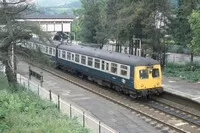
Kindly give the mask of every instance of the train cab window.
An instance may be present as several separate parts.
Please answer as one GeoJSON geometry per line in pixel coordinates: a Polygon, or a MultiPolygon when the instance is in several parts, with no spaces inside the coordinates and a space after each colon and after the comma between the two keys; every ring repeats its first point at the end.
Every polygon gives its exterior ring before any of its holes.
{"type": "Polygon", "coordinates": [[[51,47],[49,49],[49,54],[52,55],[53,51],[51,47]]]}
{"type": "Polygon", "coordinates": [[[78,62],[79,64],[79,54],[75,54],[75,62],[78,62]]]}
{"type": "Polygon", "coordinates": [[[67,60],[71,60],[71,52],[67,52],[67,60]]]}
{"type": "Polygon", "coordinates": [[[95,59],[95,68],[101,69],[100,68],[100,60],[99,59],[95,59]]]}
{"type": "Polygon", "coordinates": [[[159,77],[159,69],[153,69],[152,72],[152,77],[154,78],[159,77]]]}
{"type": "Polygon", "coordinates": [[[111,63],[111,72],[113,73],[117,73],[117,64],[113,63],[111,63]]]}
{"type": "Polygon", "coordinates": [[[72,54],[72,61],[74,61],[74,54],[72,54]]]}
{"type": "Polygon", "coordinates": [[[88,58],[88,66],[94,66],[92,65],[93,63],[93,58],[89,57],[88,58]]]}
{"type": "Polygon", "coordinates": [[[120,75],[127,76],[128,67],[124,65],[121,65],[121,68],[120,75]]]}
{"type": "Polygon", "coordinates": [[[148,79],[149,75],[148,77],[148,69],[142,69],[144,70],[139,70],[139,73],[140,79],[148,79]]]}
{"type": "Polygon", "coordinates": [[[55,56],[56,53],[56,49],[54,47],[53,49],[53,55],[55,56]]]}
{"type": "Polygon", "coordinates": [[[48,53],[48,47],[46,45],[45,53],[48,53]]]}
{"type": "Polygon", "coordinates": [[[66,56],[66,52],[64,51],[62,51],[62,57],[64,60],[66,56]]]}
{"type": "Polygon", "coordinates": [[[105,61],[101,61],[101,69],[104,70],[105,68],[105,61]]]}
{"type": "Polygon", "coordinates": [[[86,56],[81,56],[81,62],[82,64],[86,64],[86,56]]]}

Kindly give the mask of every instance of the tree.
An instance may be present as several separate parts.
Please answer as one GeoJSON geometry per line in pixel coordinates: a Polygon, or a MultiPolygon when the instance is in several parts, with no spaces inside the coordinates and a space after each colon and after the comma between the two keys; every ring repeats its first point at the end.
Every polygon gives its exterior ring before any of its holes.
{"type": "Polygon", "coordinates": [[[16,72],[16,59],[15,52],[16,52],[15,48],[17,44],[23,40],[27,40],[31,38],[33,33],[34,34],[39,35],[40,39],[44,41],[44,38],[48,39],[50,37],[45,34],[45,33],[41,31],[40,26],[37,24],[17,21],[17,19],[18,19],[27,12],[28,12],[30,6],[27,0],[17,0],[11,1],[7,0],[3,0],[1,1],[0,2],[0,22],[1,26],[0,31],[0,60],[2,61],[6,68],[6,75],[10,86],[15,86],[17,85],[16,72]]]}
{"type": "Polygon", "coordinates": [[[192,38],[191,45],[189,45],[189,48],[195,53],[199,53],[200,51],[200,36],[199,38],[200,32],[200,11],[198,10],[194,10],[189,18],[189,22],[191,27],[192,34],[192,38]]]}
{"type": "MultiPolygon", "coordinates": [[[[197,9],[199,5],[199,0],[178,0],[178,7],[175,13],[175,16],[173,20],[172,18],[172,26],[171,24],[172,34],[174,39],[177,44],[182,46],[185,47],[189,46],[189,49],[191,44],[192,38],[192,33],[188,18],[191,14],[193,9],[194,10],[197,9]]],[[[193,56],[194,52],[192,48],[191,50],[191,62],[193,62],[193,56]]]]}

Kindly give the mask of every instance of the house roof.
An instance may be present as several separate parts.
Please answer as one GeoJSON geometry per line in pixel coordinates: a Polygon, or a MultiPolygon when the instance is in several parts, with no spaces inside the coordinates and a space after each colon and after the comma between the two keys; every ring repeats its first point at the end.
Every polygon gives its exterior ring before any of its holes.
{"type": "Polygon", "coordinates": [[[28,14],[30,15],[25,15],[21,16],[21,18],[26,19],[74,19],[72,16],[60,14],[53,15],[39,14],[28,14]]]}

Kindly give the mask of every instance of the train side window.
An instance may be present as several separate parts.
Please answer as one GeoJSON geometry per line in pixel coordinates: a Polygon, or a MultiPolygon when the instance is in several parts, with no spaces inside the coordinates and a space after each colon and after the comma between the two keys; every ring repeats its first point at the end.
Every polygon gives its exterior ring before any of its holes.
{"type": "Polygon", "coordinates": [[[51,47],[49,49],[49,54],[52,55],[53,51],[51,47]]]}
{"type": "Polygon", "coordinates": [[[113,63],[111,63],[111,72],[113,73],[117,73],[117,64],[113,63]]]}
{"type": "Polygon", "coordinates": [[[62,51],[62,57],[64,60],[66,56],[66,52],[64,51],[62,51]]]}
{"type": "Polygon", "coordinates": [[[58,57],[61,58],[61,50],[58,50],[58,57]]]}
{"type": "Polygon", "coordinates": [[[53,55],[55,56],[56,53],[56,49],[54,47],[53,49],[53,55]]]}
{"type": "Polygon", "coordinates": [[[74,61],[74,54],[72,54],[72,61],[74,61]]]}
{"type": "Polygon", "coordinates": [[[95,59],[95,68],[101,69],[100,68],[100,60],[99,59],[95,59]]]}
{"type": "Polygon", "coordinates": [[[94,66],[92,65],[93,63],[93,58],[89,57],[88,58],[88,66],[94,66]]]}
{"type": "Polygon", "coordinates": [[[75,54],[75,62],[78,62],[79,64],[79,54],[75,54]]]}
{"type": "Polygon", "coordinates": [[[71,52],[67,52],[67,60],[71,60],[71,52]]]}
{"type": "Polygon", "coordinates": [[[81,62],[82,64],[86,64],[86,56],[81,56],[81,62]]]}
{"type": "Polygon", "coordinates": [[[140,79],[148,79],[149,75],[148,77],[148,69],[142,69],[144,70],[139,70],[139,73],[140,79]]]}
{"type": "Polygon", "coordinates": [[[124,65],[121,65],[121,69],[120,74],[124,76],[127,76],[128,67],[124,65]]]}
{"type": "Polygon", "coordinates": [[[106,71],[109,71],[109,63],[106,63],[106,71]]]}
{"type": "Polygon", "coordinates": [[[104,70],[105,68],[105,61],[101,61],[101,69],[104,70]]]}
{"type": "Polygon", "coordinates": [[[48,47],[46,45],[45,53],[49,54],[48,53],[48,47]]]}
{"type": "Polygon", "coordinates": [[[152,77],[154,78],[159,77],[159,69],[153,69],[152,72],[152,77]]]}

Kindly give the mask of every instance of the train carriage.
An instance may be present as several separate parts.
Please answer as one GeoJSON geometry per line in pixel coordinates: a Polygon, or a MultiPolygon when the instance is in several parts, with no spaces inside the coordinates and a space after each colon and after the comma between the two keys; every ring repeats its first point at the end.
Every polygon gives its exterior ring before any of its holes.
{"type": "Polygon", "coordinates": [[[134,98],[142,96],[147,96],[153,94],[159,94],[163,92],[162,83],[162,77],[161,70],[159,62],[152,59],[148,58],[139,57],[115,52],[107,51],[102,50],[93,48],[80,46],[76,45],[58,45],[57,50],[56,63],[61,66],[66,68],[66,69],[71,71],[82,77],[86,77],[90,80],[94,81],[103,86],[108,86],[112,88],[130,95],[130,96],[134,98]]]}

